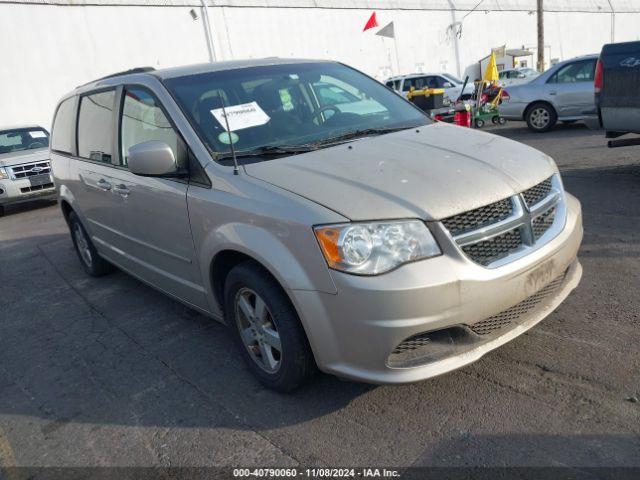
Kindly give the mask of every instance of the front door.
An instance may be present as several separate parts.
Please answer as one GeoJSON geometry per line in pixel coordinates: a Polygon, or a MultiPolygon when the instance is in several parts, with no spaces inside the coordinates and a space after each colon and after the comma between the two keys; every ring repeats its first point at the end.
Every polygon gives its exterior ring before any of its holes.
{"type": "Polygon", "coordinates": [[[545,87],[546,94],[549,100],[555,107],[559,117],[580,117],[584,111],[592,108],[594,104],[594,94],[593,85],[595,65],[595,59],[583,60],[570,63],[560,68],[548,81],[545,87]]]}
{"type": "Polygon", "coordinates": [[[137,176],[128,170],[128,151],[131,146],[148,141],[155,140],[164,142],[172,149],[179,164],[186,165],[186,149],[181,138],[171,124],[155,96],[146,88],[135,86],[123,89],[119,126],[119,166],[113,172],[109,180],[112,185],[111,193],[122,201],[121,216],[122,233],[126,235],[128,246],[125,252],[120,253],[121,261],[129,269],[137,273],[140,277],[165,291],[202,308],[207,308],[207,302],[198,264],[196,260],[187,207],[188,182],[179,179],[137,176]]]}

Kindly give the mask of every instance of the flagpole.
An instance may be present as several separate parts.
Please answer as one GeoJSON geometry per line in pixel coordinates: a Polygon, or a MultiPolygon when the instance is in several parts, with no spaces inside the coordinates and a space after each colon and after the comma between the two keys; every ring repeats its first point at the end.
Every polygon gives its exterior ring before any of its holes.
{"type": "Polygon", "coordinates": [[[398,73],[399,76],[401,73],[400,68],[399,57],[397,41],[397,38],[394,33],[394,37],[393,40],[396,56],[396,61],[398,73]]]}

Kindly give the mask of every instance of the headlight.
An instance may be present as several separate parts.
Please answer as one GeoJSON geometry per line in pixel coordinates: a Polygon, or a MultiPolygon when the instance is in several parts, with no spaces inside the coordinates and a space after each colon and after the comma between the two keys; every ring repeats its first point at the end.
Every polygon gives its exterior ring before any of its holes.
{"type": "Polygon", "coordinates": [[[374,275],[383,273],[393,269],[405,263],[440,255],[441,251],[431,233],[423,222],[416,220],[394,221],[367,223],[358,223],[334,225],[316,227],[314,231],[326,260],[330,268],[360,275],[374,275]]]}
{"type": "Polygon", "coordinates": [[[5,169],[6,168],[0,167],[0,179],[8,179],[9,177],[5,169]]]}

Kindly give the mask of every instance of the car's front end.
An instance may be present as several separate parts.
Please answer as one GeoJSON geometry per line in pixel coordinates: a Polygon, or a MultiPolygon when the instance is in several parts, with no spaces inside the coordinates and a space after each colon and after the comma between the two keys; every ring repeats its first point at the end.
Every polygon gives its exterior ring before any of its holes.
{"type": "Polygon", "coordinates": [[[532,327],[554,310],[579,283],[582,270],[576,256],[583,236],[580,203],[565,191],[554,161],[531,148],[491,135],[475,132],[462,136],[456,127],[438,124],[354,143],[351,150],[316,152],[292,159],[275,160],[269,169],[260,164],[246,166],[249,174],[301,194],[349,218],[352,222],[314,226],[319,247],[323,252],[337,293],[292,289],[291,296],[307,332],[320,368],[336,375],[374,383],[402,383],[422,380],[466,365],[532,327]],[[327,176],[335,166],[341,178],[327,176]]]}
{"type": "Polygon", "coordinates": [[[0,131],[0,206],[28,201],[38,198],[55,198],[55,190],[51,174],[48,146],[48,133],[39,127],[28,127],[24,128],[14,128],[0,131]]]}
{"type": "Polygon", "coordinates": [[[418,381],[462,367],[526,331],[551,313],[579,283],[582,269],[576,255],[582,238],[582,222],[579,201],[564,192],[558,174],[521,193],[440,221],[428,222],[428,227],[442,253],[425,260],[408,263],[383,275],[363,276],[333,270],[331,274],[337,289],[337,295],[296,290],[294,299],[315,344],[317,360],[324,370],[342,376],[375,383],[401,383],[418,381]]]}

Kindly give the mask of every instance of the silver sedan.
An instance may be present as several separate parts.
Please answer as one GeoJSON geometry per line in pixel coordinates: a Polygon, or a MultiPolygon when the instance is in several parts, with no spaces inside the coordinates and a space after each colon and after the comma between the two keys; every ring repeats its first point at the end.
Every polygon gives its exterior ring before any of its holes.
{"type": "Polygon", "coordinates": [[[552,129],[558,120],[569,123],[584,119],[583,112],[594,109],[594,89],[593,85],[595,66],[597,55],[588,55],[558,63],[540,75],[527,83],[509,86],[506,90],[509,96],[509,100],[503,102],[500,108],[501,115],[509,120],[524,120],[533,132],[545,132],[552,129]]]}

